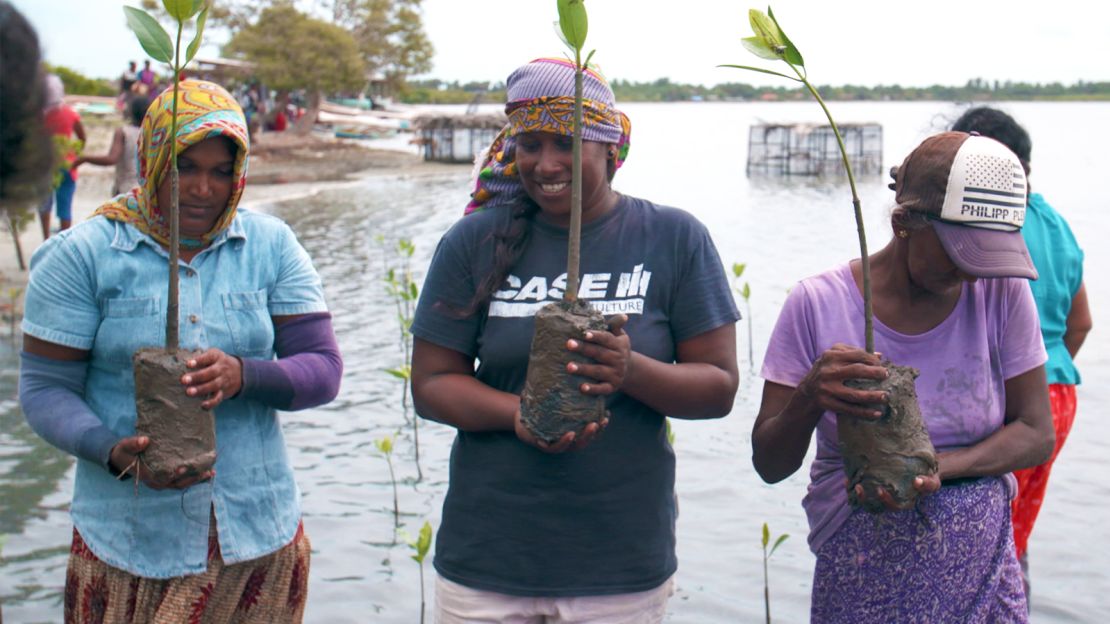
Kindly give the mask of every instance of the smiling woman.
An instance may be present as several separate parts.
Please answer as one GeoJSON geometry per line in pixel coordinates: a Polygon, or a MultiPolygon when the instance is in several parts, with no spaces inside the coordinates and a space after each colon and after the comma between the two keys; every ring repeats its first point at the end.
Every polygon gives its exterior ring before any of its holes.
{"type": "Polygon", "coordinates": [[[616,193],[608,183],[627,155],[630,126],[603,77],[591,70],[584,76],[582,278],[576,297],[584,306],[613,315],[569,342],[540,330],[545,303],[561,300],[570,282],[566,273],[570,208],[575,67],[561,59],[539,59],[517,69],[507,80],[509,124],[487,151],[466,216],[444,235],[430,267],[414,321],[413,396],[419,415],[458,428],[434,562],[438,573],[436,622],[529,620],[573,609],[585,621],[662,622],[675,570],[675,457],[666,435],[665,416],[693,419],[717,419],[730,411],[738,384],[734,324],[738,317],[716,249],[705,227],[687,212],[616,193]],[[525,425],[521,410],[530,401],[533,336],[552,345],[554,369],[567,372],[566,392],[546,402],[553,412],[581,404],[594,405],[589,423],[544,440],[525,425]]]}
{"type": "Polygon", "coordinates": [[[160,94],[143,118],[139,155],[139,186],[102,206],[91,219],[47,241],[33,256],[25,310],[19,399],[30,425],[42,438],[79,458],[71,508],[74,527],[65,594],[65,621],[185,621],[190,613],[199,621],[300,622],[304,608],[311,546],[301,523],[300,502],[276,413],[328,403],[337,394],[342,365],[318,275],[290,228],[274,217],[236,209],[245,181],[249,144],[241,108],[222,87],[201,80],[180,83],[177,135],[170,133],[173,89],[160,94]],[[162,439],[136,434],[134,351],[164,341],[169,222],[162,211],[171,201],[170,164],[175,155],[180,173],[181,263],[180,346],[197,352],[179,382],[215,416],[216,465],[193,472],[175,463],[162,475],[147,461],[162,439]]]}

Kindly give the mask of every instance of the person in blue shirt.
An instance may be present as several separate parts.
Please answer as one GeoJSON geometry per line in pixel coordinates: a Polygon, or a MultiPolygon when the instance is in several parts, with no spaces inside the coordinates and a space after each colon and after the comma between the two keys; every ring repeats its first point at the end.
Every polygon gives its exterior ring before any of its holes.
{"type": "Polygon", "coordinates": [[[74,528],[64,596],[65,621],[155,622],[216,621],[257,622],[301,622],[305,604],[310,544],[302,526],[299,498],[276,410],[294,410],[327,403],[337,395],[342,366],[318,274],[290,228],[275,217],[236,208],[245,184],[249,145],[241,108],[221,86],[204,81],[184,81],[179,88],[177,136],[170,136],[173,91],[169,88],[153,102],[142,123],[139,186],[100,207],[91,219],[47,241],[33,256],[22,330],[20,400],[28,422],[40,437],[78,458],[71,511],[74,528]],[[135,434],[135,391],[131,355],[139,348],[164,344],[169,225],[162,212],[171,200],[170,153],[176,153],[180,182],[180,347],[200,351],[181,380],[188,394],[204,398],[202,407],[215,411],[217,457],[214,469],[195,476],[183,470],[160,480],[135,461],[151,441],[135,434]]]}
{"type": "MultiPolygon", "coordinates": [[[[1019,490],[1011,506],[1015,542],[1027,593],[1029,589],[1027,548],[1030,535],[1044,499],[1051,468],[1069,433],[1077,411],[1076,387],[1080,382],[1080,375],[1073,361],[1093,325],[1083,278],[1083,254],[1066,220],[1038,193],[1029,192],[1022,234],[1039,276],[1031,285],[1039,316],[1043,338],[1049,357],[1046,369],[1056,440],[1052,457],[1042,465],[1016,472],[1019,490]]],[[[1003,143],[1018,156],[1028,176],[1030,169],[1032,142],[1026,130],[1005,112],[988,107],[975,107],[966,111],[953,125],[953,130],[975,132],[1003,143]]]]}

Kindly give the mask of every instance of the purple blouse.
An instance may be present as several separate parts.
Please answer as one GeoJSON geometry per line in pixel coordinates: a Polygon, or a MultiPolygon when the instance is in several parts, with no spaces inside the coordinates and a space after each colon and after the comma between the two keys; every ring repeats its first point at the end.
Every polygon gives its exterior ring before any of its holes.
{"type": "MultiPolygon", "coordinates": [[[[1020,279],[983,279],[964,285],[957,306],[943,322],[923,334],[907,335],[892,330],[876,318],[874,322],[875,349],[896,364],[913,366],[921,372],[915,384],[925,425],[938,451],[970,446],[983,440],[1005,424],[1005,381],[1044,364],[1047,358],[1028,281],[1020,279]]],[[[821,354],[834,344],[864,345],[863,300],[847,264],[833,270],[801,281],[788,296],[770,340],[760,375],[766,380],[795,388],[821,354]]],[[[818,424],[816,457],[811,466],[808,493],[802,501],[810,524],[809,545],[814,552],[843,525],[850,513],[843,482],[844,474],[838,444],[835,415],[827,411],[818,424]]]]}

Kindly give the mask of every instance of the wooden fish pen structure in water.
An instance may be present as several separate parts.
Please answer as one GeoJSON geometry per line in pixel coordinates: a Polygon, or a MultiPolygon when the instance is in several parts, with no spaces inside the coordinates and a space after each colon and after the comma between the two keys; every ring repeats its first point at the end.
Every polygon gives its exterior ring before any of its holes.
{"type": "MultiPolygon", "coordinates": [[[[826,124],[760,124],[751,126],[749,130],[747,173],[782,175],[844,175],[842,156],[832,127],[826,124]]],[[[838,125],[853,171],[856,175],[877,175],[882,173],[882,126],[876,122],[838,125]]]]}
{"type": "Polygon", "coordinates": [[[424,115],[415,119],[414,128],[417,135],[416,143],[422,146],[424,160],[454,163],[472,163],[479,152],[489,146],[508,120],[503,113],[490,114],[444,115],[424,115]]]}

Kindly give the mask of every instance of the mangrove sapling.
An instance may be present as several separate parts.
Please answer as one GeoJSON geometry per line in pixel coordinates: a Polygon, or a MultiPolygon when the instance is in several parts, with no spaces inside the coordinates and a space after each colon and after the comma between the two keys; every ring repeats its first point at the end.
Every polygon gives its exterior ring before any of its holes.
{"type": "Polygon", "coordinates": [[[208,13],[204,0],[163,0],[163,7],[176,23],[176,39],[175,43],[154,17],[139,9],[125,6],[124,10],[128,24],[146,53],[153,59],[167,64],[173,76],[172,120],[170,134],[163,139],[170,142],[170,166],[171,202],[165,209],[170,228],[165,344],[161,347],[144,347],[132,355],[136,392],[136,434],[148,437],[150,442],[138,460],[161,481],[173,476],[178,467],[184,467],[189,475],[203,474],[214,465],[216,456],[214,414],[200,406],[206,397],[188,395],[180,380],[188,370],[186,362],[202,352],[179,349],[179,303],[178,282],[180,263],[179,180],[177,157],[181,147],[177,140],[178,96],[181,72],[195,55],[200,45],[208,13]],[[196,17],[195,35],[182,57],[182,36],[186,23],[196,17]]]}
{"type": "Polygon", "coordinates": [[[424,624],[425,620],[425,607],[426,603],[425,596],[424,570],[423,565],[425,557],[429,551],[432,540],[432,528],[429,522],[425,521],[416,540],[406,542],[416,553],[410,557],[419,564],[421,601],[420,623],[424,624]]]}
{"type": "Polygon", "coordinates": [[[400,527],[397,482],[392,461],[393,443],[393,436],[387,436],[374,442],[374,445],[386,460],[388,465],[392,488],[393,497],[394,529],[400,527]]]}
{"type": "Polygon", "coordinates": [[[768,561],[777,549],[789,536],[788,534],[783,534],[778,537],[768,552],[768,546],[770,542],[770,531],[767,523],[765,522],[762,527],[762,539],[761,539],[763,554],[764,597],[766,624],[770,624],[771,620],[769,590],[769,584],[768,561]]]}
{"type": "MultiPolygon", "coordinates": [[[[936,454],[923,423],[917,402],[914,381],[918,374],[917,370],[883,361],[889,376],[882,381],[850,380],[846,384],[858,388],[883,391],[889,398],[888,405],[876,407],[883,415],[875,420],[846,417],[837,417],[837,431],[847,479],[847,492],[851,504],[877,513],[886,510],[878,494],[884,489],[900,508],[911,507],[917,499],[918,492],[913,485],[916,476],[936,474],[938,470],[936,454]],[[865,495],[861,498],[856,492],[859,485],[865,495]]],[[[868,353],[874,353],[871,275],[861,204],[847,151],[840,131],[823,99],[807,78],[802,55],[782,30],[769,6],[767,14],[754,9],[749,10],[749,18],[754,36],[742,39],[743,46],[758,57],[786,63],[795,76],[763,68],[740,65],[723,65],[782,77],[802,84],[820,105],[837,140],[851,192],[859,243],[863,287],[865,348],[868,353]]]]}
{"type": "MultiPolygon", "coordinates": [[[[411,260],[415,251],[415,247],[411,240],[402,238],[398,241],[396,252],[401,259],[400,273],[392,267],[387,270],[385,278],[387,291],[394,300],[399,329],[399,338],[403,359],[401,366],[391,369],[386,369],[386,373],[402,381],[402,405],[405,422],[410,422],[408,397],[411,384],[412,360],[412,335],[411,330],[415,309],[419,296],[419,291],[411,272],[411,260]]],[[[413,435],[418,482],[422,480],[422,471],[420,463],[419,434],[419,418],[414,416],[411,420],[413,435]]]]}
{"type": "Polygon", "coordinates": [[[20,298],[24,291],[23,287],[10,287],[6,289],[6,300],[2,307],[9,324],[9,339],[14,344],[16,336],[16,324],[20,317],[19,303],[20,298]]]}
{"type": "MultiPolygon", "coordinates": [[[[566,286],[562,301],[546,305],[535,314],[534,331],[525,386],[521,396],[521,420],[525,427],[537,438],[546,442],[558,441],[565,433],[579,431],[590,423],[602,421],[606,415],[604,396],[587,396],[579,391],[581,378],[568,373],[566,369],[568,354],[566,346],[569,339],[583,340],[587,331],[603,331],[608,329],[605,319],[596,309],[578,298],[582,207],[582,167],[583,73],[593,55],[592,51],[583,62],[581,54],[588,30],[587,16],[583,0],[557,0],[559,30],[564,42],[574,54],[575,72],[575,100],[572,131],[572,158],[571,209],[568,239],[566,286]]],[[[570,361],[588,363],[587,358],[572,352],[570,361]]]]}
{"type": "Polygon", "coordinates": [[[754,368],[753,343],[752,316],[750,302],[751,291],[749,283],[745,281],[741,287],[740,279],[746,269],[746,263],[733,263],[732,268],[734,283],[734,289],[742,298],[745,305],[745,315],[747,320],[748,356],[749,366],[754,368]]]}

